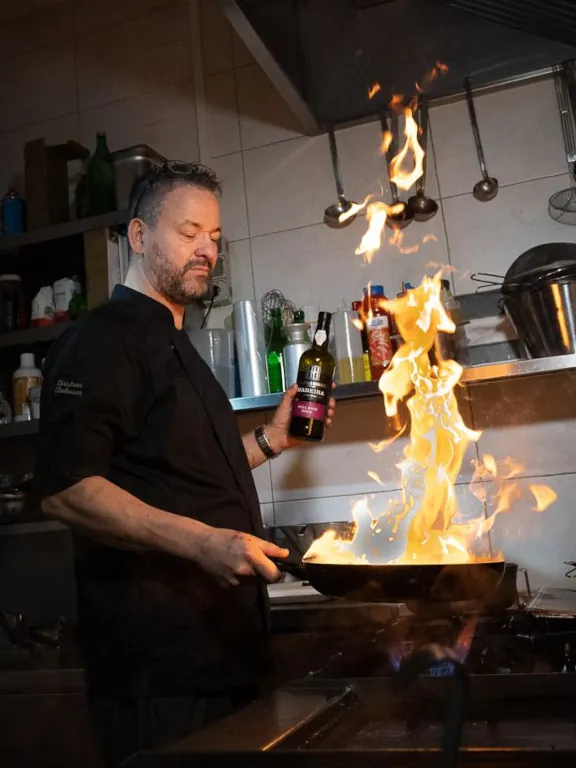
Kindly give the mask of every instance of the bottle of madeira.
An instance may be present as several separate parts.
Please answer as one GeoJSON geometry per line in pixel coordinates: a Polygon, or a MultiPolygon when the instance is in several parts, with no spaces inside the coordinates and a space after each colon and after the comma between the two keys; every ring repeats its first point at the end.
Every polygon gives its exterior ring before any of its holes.
{"type": "Polygon", "coordinates": [[[298,391],[293,401],[290,434],[296,438],[314,441],[320,441],[324,438],[326,416],[331,395],[335,364],[334,359],[328,350],[331,318],[331,314],[326,312],[320,312],[312,347],[303,353],[300,359],[297,379],[298,391]]]}

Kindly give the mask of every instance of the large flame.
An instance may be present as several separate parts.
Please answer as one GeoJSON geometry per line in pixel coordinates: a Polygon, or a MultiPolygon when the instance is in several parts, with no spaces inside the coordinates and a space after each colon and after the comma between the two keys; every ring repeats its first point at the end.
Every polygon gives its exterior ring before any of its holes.
{"type": "MultiPolygon", "coordinates": [[[[439,333],[454,333],[455,327],[441,300],[441,277],[446,268],[442,266],[433,277],[424,277],[420,286],[393,300],[382,300],[382,307],[392,314],[403,342],[379,380],[387,417],[396,416],[400,402],[405,402],[410,415],[410,437],[399,466],[401,477],[401,496],[391,500],[383,511],[376,513],[371,510],[367,499],[356,502],[353,512],[355,527],[352,537],[344,538],[329,530],[311,545],[304,559],[330,563],[395,564],[462,563],[503,560],[503,553],[491,553],[488,534],[499,514],[507,512],[523,495],[518,481],[524,467],[510,458],[499,461],[487,454],[475,462],[470,490],[479,503],[475,514],[463,514],[458,509],[455,486],[469,444],[478,440],[482,434],[467,427],[462,419],[454,391],[462,375],[462,367],[455,361],[442,359],[436,341],[439,333]]],[[[395,97],[390,107],[405,114],[405,144],[390,164],[390,179],[401,189],[408,190],[422,174],[423,151],[418,142],[418,128],[410,107],[403,107],[403,97],[395,97]]],[[[388,205],[369,196],[342,217],[349,217],[364,209],[369,226],[356,251],[370,261],[381,246],[387,216],[399,212],[404,204],[388,205]]],[[[545,485],[533,484],[528,487],[535,500],[534,512],[542,512],[556,500],[556,493],[545,485]]],[[[418,249],[402,247],[402,233],[396,230],[388,242],[408,255],[418,249]]],[[[404,429],[392,438],[371,446],[376,454],[382,452],[403,433],[404,429]]],[[[447,69],[439,62],[423,81],[424,86],[447,69]]],[[[367,474],[376,484],[385,485],[376,471],[370,469],[367,474]]],[[[382,149],[387,149],[391,138],[388,132],[383,132],[382,149]]],[[[369,91],[372,97],[380,87],[375,83],[369,91]]],[[[360,314],[359,327],[366,318],[360,314]]],[[[434,238],[428,234],[421,242],[434,238]]]]}

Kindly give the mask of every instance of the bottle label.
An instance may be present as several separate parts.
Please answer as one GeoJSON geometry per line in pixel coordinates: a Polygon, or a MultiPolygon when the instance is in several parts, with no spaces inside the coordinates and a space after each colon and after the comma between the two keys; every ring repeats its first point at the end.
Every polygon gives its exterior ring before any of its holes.
{"type": "Polygon", "coordinates": [[[391,341],[389,320],[387,316],[376,316],[371,318],[367,319],[366,323],[370,354],[370,360],[373,366],[377,366],[386,367],[391,361],[393,354],[391,341]]]}
{"type": "Polygon", "coordinates": [[[293,417],[318,420],[323,421],[326,415],[326,410],[331,391],[332,377],[323,373],[321,365],[313,365],[298,374],[298,392],[293,400],[292,411],[293,417]]]}

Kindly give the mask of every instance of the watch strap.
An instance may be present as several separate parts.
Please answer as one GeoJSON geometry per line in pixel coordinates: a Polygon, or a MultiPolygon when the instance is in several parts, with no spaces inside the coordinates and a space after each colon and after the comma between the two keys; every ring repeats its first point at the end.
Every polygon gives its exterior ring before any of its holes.
{"type": "Polygon", "coordinates": [[[255,431],[254,434],[259,447],[267,459],[272,459],[276,458],[279,454],[274,451],[266,434],[264,426],[258,426],[255,431]]]}

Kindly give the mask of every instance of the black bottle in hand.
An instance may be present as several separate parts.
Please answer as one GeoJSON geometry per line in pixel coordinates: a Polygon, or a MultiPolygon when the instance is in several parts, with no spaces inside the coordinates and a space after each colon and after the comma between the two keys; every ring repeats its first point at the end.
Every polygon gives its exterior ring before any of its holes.
{"type": "Polygon", "coordinates": [[[331,319],[331,314],[326,312],[319,312],[318,322],[312,347],[301,355],[298,372],[298,392],[293,401],[290,433],[294,438],[313,441],[321,441],[324,437],[325,425],[332,388],[335,365],[334,359],[328,350],[331,319]]]}

